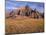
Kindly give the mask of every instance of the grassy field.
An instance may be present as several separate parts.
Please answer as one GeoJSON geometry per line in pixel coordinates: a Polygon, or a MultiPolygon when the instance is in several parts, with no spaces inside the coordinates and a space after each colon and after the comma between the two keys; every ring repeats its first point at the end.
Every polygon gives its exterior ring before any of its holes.
{"type": "Polygon", "coordinates": [[[44,20],[42,19],[38,19],[26,18],[17,18],[11,19],[13,18],[10,18],[6,19],[6,33],[32,33],[39,32],[43,32],[44,30],[44,20]]]}

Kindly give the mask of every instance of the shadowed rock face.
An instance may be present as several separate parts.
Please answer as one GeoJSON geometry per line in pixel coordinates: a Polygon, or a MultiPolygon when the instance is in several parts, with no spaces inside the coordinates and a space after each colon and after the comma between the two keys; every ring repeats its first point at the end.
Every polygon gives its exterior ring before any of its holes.
{"type": "Polygon", "coordinates": [[[26,7],[20,7],[20,8],[16,10],[12,10],[9,14],[9,16],[14,17],[16,17],[16,15],[26,16],[30,16],[32,18],[42,18],[42,17],[39,12],[35,9],[33,11],[30,7],[29,9],[29,6],[24,6],[26,7]]]}

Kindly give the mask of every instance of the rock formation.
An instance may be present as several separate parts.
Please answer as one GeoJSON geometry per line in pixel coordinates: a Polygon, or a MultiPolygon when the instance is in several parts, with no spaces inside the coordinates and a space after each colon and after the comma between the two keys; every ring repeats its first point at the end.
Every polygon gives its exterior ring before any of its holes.
{"type": "Polygon", "coordinates": [[[18,8],[17,10],[12,10],[9,15],[12,17],[16,16],[17,15],[26,16],[30,16],[32,18],[42,18],[42,17],[39,12],[35,9],[34,10],[32,9],[27,5],[26,6],[18,8]]]}

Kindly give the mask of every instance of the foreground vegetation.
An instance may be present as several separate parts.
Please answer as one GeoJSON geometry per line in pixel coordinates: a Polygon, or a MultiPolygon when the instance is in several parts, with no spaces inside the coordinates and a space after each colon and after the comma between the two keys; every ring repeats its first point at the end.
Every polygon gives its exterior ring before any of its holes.
{"type": "Polygon", "coordinates": [[[42,19],[38,19],[26,18],[17,18],[11,19],[13,18],[10,18],[6,19],[6,33],[32,33],[39,32],[43,32],[44,30],[44,20],[42,19]]]}

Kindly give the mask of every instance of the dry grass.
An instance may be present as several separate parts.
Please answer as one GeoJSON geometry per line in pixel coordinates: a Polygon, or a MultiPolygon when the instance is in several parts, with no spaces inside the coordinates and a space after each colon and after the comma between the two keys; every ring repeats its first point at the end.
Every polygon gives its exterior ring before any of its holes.
{"type": "Polygon", "coordinates": [[[17,18],[11,19],[13,18],[9,18],[7,19],[6,20],[6,32],[9,33],[26,33],[39,32],[43,32],[44,30],[44,20],[42,19],[38,19],[26,18],[17,18]]]}

